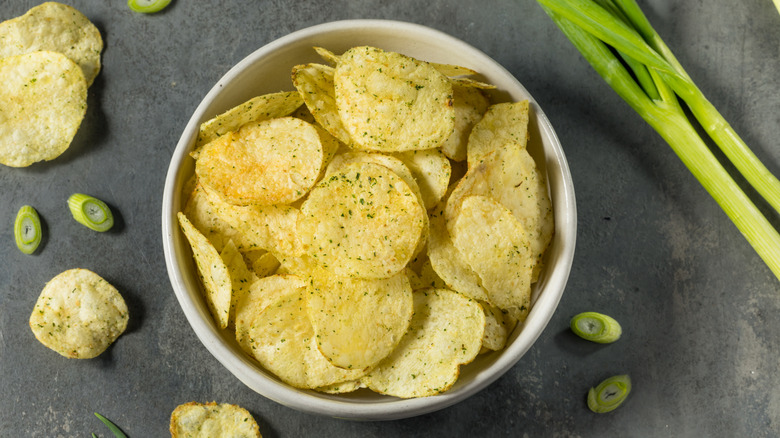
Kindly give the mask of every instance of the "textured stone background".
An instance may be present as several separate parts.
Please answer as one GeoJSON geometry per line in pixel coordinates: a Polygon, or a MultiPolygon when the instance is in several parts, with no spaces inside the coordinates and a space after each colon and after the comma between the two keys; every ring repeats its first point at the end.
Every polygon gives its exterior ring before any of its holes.
{"type": "MultiPolygon", "coordinates": [[[[57,160],[23,169],[0,168],[0,304],[0,436],[56,437],[110,435],[92,415],[95,410],[115,420],[132,438],[166,436],[170,411],[181,402],[214,400],[241,404],[254,414],[265,437],[331,436],[336,437],[408,436],[619,437],[780,437],[780,284],[662,140],[603,83],[532,0],[326,1],[239,0],[215,2],[178,0],[162,14],[147,16],[130,13],[123,0],[66,0],[97,24],[105,40],[102,71],[90,91],[88,114],[71,148],[57,160]],[[483,50],[513,73],[543,107],[564,145],[575,183],[579,216],[578,243],[570,280],[557,312],[535,346],[504,377],[470,399],[442,411],[412,419],[387,422],[350,422],[299,413],[258,396],[227,372],[198,341],[180,309],[168,281],[161,242],[161,200],[168,161],[188,118],[207,91],[231,66],[256,49],[285,34],[315,24],[349,18],[386,18],[420,23],[449,33],[483,50]],[[66,360],[37,343],[26,323],[45,281],[73,266],[93,269],[121,289],[133,315],[127,333],[105,354],[91,361],[66,360]],[[624,338],[614,345],[594,346],[575,339],[567,329],[569,319],[577,312],[594,309],[613,315],[624,324],[624,338]],[[118,214],[118,225],[108,234],[93,233],[71,220],[64,201],[78,190],[106,200],[118,214]],[[594,415],[585,407],[585,391],[606,376],[629,372],[635,388],[627,404],[609,415],[594,415]],[[15,250],[11,225],[18,207],[27,202],[37,207],[44,220],[48,236],[38,256],[26,256],[15,250]]],[[[773,172],[780,175],[780,17],[770,0],[646,0],[639,3],[695,81],[773,172]]],[[[1,0],[0,20],[18,16],[39,2],[1,0]]]]}

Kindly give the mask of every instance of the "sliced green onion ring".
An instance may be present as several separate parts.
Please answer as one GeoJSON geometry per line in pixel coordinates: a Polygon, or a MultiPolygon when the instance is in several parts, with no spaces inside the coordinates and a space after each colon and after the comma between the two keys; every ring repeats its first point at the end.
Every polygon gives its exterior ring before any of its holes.
{"type": "Polygon", "coordinates": [[[618,375],[606,379],[594,388],[590,388],[587,399],[587,403],[590,410],[596,413],[605,413],[613,411],[621,405],[628,396],[631,390],[631,381],[629,375],[618,375]]]}
{"type": "Polygon", "coordinates": [[[68,198],[68,206],[75,220],[89,228],[95,231],[104,232],[108,230],[112,227],[114,222],[113,215],[109,207],[103,201],[88,195],[79,193],[75,193],[68,198]]]}
{"type": "Polygon", "coordinates": [[[576,334],[584,339],[598,343],[611,343],[617,341],[620,337],[622,333],[622,329],[619,323],[611,317],[597,312],[583,312],[573,317],[570,323],[571,330],[576,334]]]}
{"type": "Polygon", "coordinates": [[[28,255],[34,253],[38,247],[42,239],[42,229],[40,219],[36,210],[28,205],[24,205],[18,212],[15,220],[14,229],[14,233],[16,244],[21,252],[28,255]]]}
{"type": "Polygon", "coordinates": [[[116,438],[128,438],[119,428],[119,427],[114,424],[109,420],[100,414],[95,412],[94,415],[109,428],[116,438]]]}
{"type": "Polygon", "coordinates": [[[128,0],[127,4],[130,9],[135,12],[144,13],[153,13],[158,12],[168,6],[171,0],[128,0]]]}

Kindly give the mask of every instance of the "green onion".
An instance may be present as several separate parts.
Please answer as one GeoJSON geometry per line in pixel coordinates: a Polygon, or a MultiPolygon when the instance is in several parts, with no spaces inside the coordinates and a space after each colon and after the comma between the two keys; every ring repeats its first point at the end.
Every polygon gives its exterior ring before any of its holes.
{"type": "Polygon", "coordinates": [[[112,227],[114,222],[113,215],[109,207],[101,200],[85,194],[75,193],[68,198],[68,206],[75,220],[89,228],[95,231],[104,232],[108,230],[112,227]]]}
{"type": "Polygon", "coordinates": [[[107,426],[110,430],[115,436],[117,438],[127,438],[127,436],[120,430],[118,426],[117,426],[109,420],[100,414],[95,412],[94,415],[107,426]]]}
{"type": "Polygon", "coordinates": [[[36,210],[28,205],[24,205],[18,212],[15,220],[14,229],[14,233],[16,244],[20,251],[25,254],[31,254],[35,252],[42,240],[42,229],[40,219],[36,210]]]}
{"type": "Polygon", "coordinates": [[[129,8],[135,12],[144,13],[153,13],[158,12],[168,6],[171,0],[128,0],[127,4],[129,8]]]}
{"type": "Polygon", "coordinates": [[[584,312],[572,317],[570,324],[571,330],[580,337],[587,340],[598,343],[611,343],[616,341],[620,338],[622,331],[620,324],[610,316],[595,312],[584,312]]]}
{"type": "Polygon", "coordinates": [[[590,410],[596,413],[605,413],[610,412],[619,407],[625,400],[628,396],[631,390],[631,381],[629,375],[618,375],[606,379],[594,388],[590,388],[587,398],[587,403],[590,410]]]}
{"type": "Polygon", "coordinates": [[[775,275],[780,279],[780,235],[714,155],[689,119],[679,102],[678,97],[685,102],[700,126],[722,151],[744,178],[776,211],[780,212],[780,182],[760,161],[697,87],[653,28],[634,0],[537,0],[555,23],[614,91],[630,105],[670,146],[693,175],[719,205],[775,275]],[[647,74],[636,72],[646,68],[647,74]]]}

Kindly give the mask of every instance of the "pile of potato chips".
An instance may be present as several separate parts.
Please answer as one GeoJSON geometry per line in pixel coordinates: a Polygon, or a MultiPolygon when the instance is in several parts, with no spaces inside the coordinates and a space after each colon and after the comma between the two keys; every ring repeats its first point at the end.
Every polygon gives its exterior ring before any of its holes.
{"type": "Polygon", "coordinates": [[[208,306],[219,329],[231,330],[246,353],[288,385],[331,393],[344,393],[366,387],[379,393],[405,398],[429,396],[448,390],[457,381],[459,369],[481,353],[502,350],[515,326],[526,318],[531,306],[531,286],[539,278],[544,252],[553,234],[552,210],[545,179],[527,150],[529,102],[492,103],[486,90],[494,87],[471,78],[477,72],[460,66],[429,63],[374,47],[355,47],[340,55],[315,47],[325,62],[292,67],[294,91],[258,96],[202,124],[194,150],[195,176],[185,189],[186,206],[177,218],[190,244],[208,306]]]}
{"type": "Polygon", "coordinates": [[[23,15],[0,23],[0,75],[3,79],[0,90],[0,163],[14,167],[25,167],[39,161],[54,159],[63,153],[70,145],[86,113],[87,101],[87,90],[99,72],[103,42],[99,31],[89,19],[72,7],[57,2],[48,2],[32,8],[23,15]]]}

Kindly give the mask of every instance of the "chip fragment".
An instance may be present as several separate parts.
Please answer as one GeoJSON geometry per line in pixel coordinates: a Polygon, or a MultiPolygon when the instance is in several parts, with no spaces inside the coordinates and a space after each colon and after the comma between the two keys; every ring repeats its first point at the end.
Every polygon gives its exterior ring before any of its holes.
{"type": "Polygon", "coordinates": [[[68,358],[87,359],[96,357],[108,348],[126,329],[129,318],[127,305],[117,289],[97,274],[89,270],[76,268],[64,271],[53,278],[46,284],[39,297],[29,320],[30,327],[38,340],[47,347],[68,358]]]}
{"type": "Polygon", "coordinates": [[[249,411],[235,404],[208,402],[210,403],[189,402],[177,406],[171,414],[169,429],[172,438],[261,438],[258,424],[249,411]]]}
{"type": "Polygon", "coordinates": [[[81,70],[73,61],[60,53],[48,51],[40,51],[0,58],[0,75],[3,79],[3,84],[0,88],[0,163],[13,167],[26,167],[36,162],[55,159],[68,149],[86,113],[87,85],[81,70]]]}

